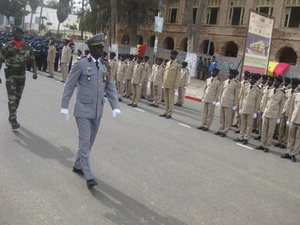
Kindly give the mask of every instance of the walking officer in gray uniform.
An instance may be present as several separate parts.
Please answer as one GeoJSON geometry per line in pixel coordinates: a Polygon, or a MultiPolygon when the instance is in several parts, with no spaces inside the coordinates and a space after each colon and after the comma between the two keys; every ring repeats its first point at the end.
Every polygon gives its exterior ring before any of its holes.
{"type": "Polygon", "coordinates": [[[61,115],[66,118],[69,118],[68,106],[76,85],[77,83],[77,93],[73,115],[75,116],[79,133],[79,148],[73,168],[74,172],[84,175],[89,188],[96,185],[95,176],[90,164],[89,155],[99,128],[104,106],[104,98],[105,94],[111,106],[113,115],[115,117],[121,113],[119,109],[118,97],[113,76],[111,76],[109,63],[102,59],[103,49],[105,41],[104,34],[100,33],[85,41],[89,48],[90,54],[75,62],[67,78],[63,92],[61,106],[61,115]]]}

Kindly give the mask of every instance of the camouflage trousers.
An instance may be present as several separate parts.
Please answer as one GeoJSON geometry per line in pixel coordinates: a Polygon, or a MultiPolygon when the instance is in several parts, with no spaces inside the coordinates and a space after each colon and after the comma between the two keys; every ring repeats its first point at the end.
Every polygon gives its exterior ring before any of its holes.
{"type": "Polygon", "coordinates": [[[19,106],[20,101],[25,84],[25,74],[23,75],[10,75],[6,76],[6,86],[8,98],[9,119],[10,120],[16,119],[17,115],[17,110],[19,106]]]}

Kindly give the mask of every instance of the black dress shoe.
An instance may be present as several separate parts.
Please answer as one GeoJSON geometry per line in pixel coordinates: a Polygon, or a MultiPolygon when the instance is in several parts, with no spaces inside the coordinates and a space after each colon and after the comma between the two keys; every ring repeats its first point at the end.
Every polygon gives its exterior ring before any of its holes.
{"type": "Polygon", "coordinates": [[[141,99],[145,99],[145,96],[141,96],[141,99]]]}
{"type": "Polygon", "coordinates": [[[55,78],[52,76],[48,75],[47,78],[55,78]]]}
{"type": "Polygon", "coordinates": [[[286,145],[282,144],[278,147],[282,149],[286,149],[286,145]]]}
{"type": "Polygon", "coordinates": [[[132,104],[132,107],[137,107],[137,104],[132,104]]]}
{"type": "Polygon", "coordinates": [[[221,135],[221,132],[218,131],[213,134],[215,135],[221,135]]]}
{"type": "Polygon", "coordinates": [[[150,104],[148,105],[150,106],[154,106],[154,104],[152,103],[150,104]]]}
{"type": "Polygon", "coordinates": [[[177,103],[175,103],[174,106],[179,106],[179,104],[177,103]]]}
{"type": "Polygon", "coordinates": [[[180,107],[184,106],[182,104],[178,103],[178,106],[180,107]]]}
{"type": "Polygon", "coordinates": [[[243,145],[247,145],[248,144],[248,140],[246,140],[244,139],[242,143],[243,145]]]}
{"type": "Polygon", "coordinates": [[[269,151],[269,149],[268,148],[264,148],[263,152],[264,151],[266,153],[270,152],[269,151]]]}
{"type": "Polygon", "coordinates": [[[12,119],[14,120],[10,120],[10,122],[13,130],[14,129],[18,129],[20,126],[20,124],[18,123],[16,119],[12,119]]]}
{"type": "Polygon", "coordinates": [[[256,140],[260,140],[261,138],[261,136],[258,136],[253,138],[256,140]]]}
{"type": "Polygon", "coordinates": [[[73,172],[83,175],[84,175],[82,169],[78,169],[74,167],[73,168],[73,172]]]}
{"type": "Polygon", "coordinates": [[[242,142],[244,141],[238,138],[237,138],[232,141],[238,142],[242,142]]]}
{"type": "Polygon", "coordinates": [[[132,106],[134,104],[127,104],[128,106],[132,106]]]}
{"type": "Polygon", "coordinates": [[[161,100],[161,102],[166,102],[163,100],[161,100]]]}
{"type": "Polygon", "coordinates": [[[120,98],[118,98],[118,101],[121,102],[123,100],[120,98]]]}
{"type": "Polygon", "coordinates": [[[273,145],[276,147],[280,147],[281,145],[281,143],[277,143],[273,145]]]}
{"type": "Polygon", "coordinates": [[[241,132],[238,130],[233,133],[239,134],[241,132]]]}
{"type": "Polygon", "coordinates": [[[278,140],[278,136],[273,136],[274,141],[275,140],[278,140]]]}
{"type": "Polygon", "coordinates": [[[130,98],[130,96],[128,95],[126,96],[124,97],[126,98],[130,98]]]}
{"type": "Polygon", "coordinates": [[[286,154],[281,155],[281,159],[282,158],[290,159],[291,157],[288,153],[284,153],[286,154]]]}
{"type": "Polygon", "coordinates": [[[294,162],[296,162],[296,158],[295,155],[292,155],[291,157],[291,161],[294,162]]]}
{"type": "Polygon", "coordinates": [[[93,179],[88,180],[86,181],[87,185],[88,188],[98,185],[98,183],[93,179]]]}
{"type": "Polygon", "coordinates": [[[168,115],[164,114],[160,114],[162,115],[159,115],[159,117],[166,117],[168,115]]]}
{"type": "Polygon", "coordinates": [[[173,117],[170,115],[168,115],[164,118],[167,119],[171,119],[173,117]]]}
{"type": "Polygon", "coordinates": [[[259,131],[257,130],[256,129],[254,133],[256,134],[259,134],[259,131]]]}
{"type": "Polygon", "coordinates": [[[199,127],[196,128],[200,130],[201,130],[205,127],[201,126],[199,127]]]}
{"type": "Polygon", "coordinates": [[[159,105],[154,104],[153,108],[154,107],[159,107],[159,105]]]}
{"type": "Polygon", "coordinates": [[[204,131],[208,131],[209,129],[205,127],[201,130],[204,131]]]}
{"type": "Polygon", "coordinates": [[[221,133],[220,136],[221,137],[226,137],[226,134],[225,133],[221,133]]]}
{"type": "Polygon", "coordinates": [[[237,128],[238,126],[239,125],[235,124],[230,127],[232,127],[237,128]]]}
{"type": "Polygon", "coordinates": [[[258,146],[254,149],[260,150],[264,150],[264,147],[260,145],[261,146],[258,146]]]}
{"type": "Polygon", "coordinates": [[[256,130],[254,129],[253,128],[252,133],[255,133],[256,130]]]}

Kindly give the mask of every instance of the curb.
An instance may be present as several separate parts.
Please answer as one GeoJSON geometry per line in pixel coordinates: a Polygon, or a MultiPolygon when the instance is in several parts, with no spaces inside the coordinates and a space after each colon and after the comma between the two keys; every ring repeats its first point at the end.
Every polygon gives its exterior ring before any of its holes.
{"type": "Polygon", "coordinates": [[[187,95],[187,96],[184,97],[190,100],[193,100],[198,102],[202,102],[202,99],[200,98],[195,97],[187,95]]]}

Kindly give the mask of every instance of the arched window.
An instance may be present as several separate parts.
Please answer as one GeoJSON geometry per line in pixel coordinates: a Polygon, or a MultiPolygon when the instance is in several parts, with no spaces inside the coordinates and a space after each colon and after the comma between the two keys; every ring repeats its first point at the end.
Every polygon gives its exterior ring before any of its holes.
{"type": "Polygon", "coordinates": [[[187,38],[183,39],[180,46],[180,50],[187,52],[187,38]]]}
{"type": "Polygon", "coordinates": [[[237,57],[238,49],[237,43],[236,45],[234,42],[230,41],[231,42],[227,42],[225,46],[225,56],[232,57],[237,57]]]}
{"type": "Polygon", "coordinates": [[[130,41],[130,39],[128,35],[125,35],[122,37],[121,44],[129,45],[130,41]]]}
{"type": "Polygon", "coordinates": [[[162,47],[163,45],[164,50],[165,49],[173,50],[174,48],[174,42],[173,38],[169,37],[167,37],[164,41],[162,47]]]}
{"type": "Polygon", "coordinates": [[[143,45],[143,37],[139,35],[138,34],[137,40],[137,44],[143,45]]]}
{"type": "Polygon", "coordinates": [[[295,65],[297,61],[297,54],[294,50],[293,48],[289,47],[284,47],[280,49],[277,54],[277,58],[279,61],[280,62],[288,63],[293,64],[295,65]]]}

